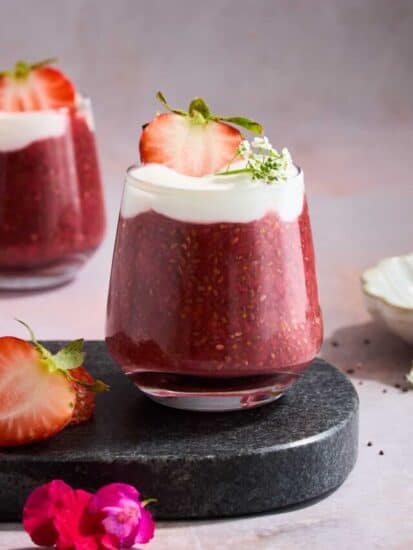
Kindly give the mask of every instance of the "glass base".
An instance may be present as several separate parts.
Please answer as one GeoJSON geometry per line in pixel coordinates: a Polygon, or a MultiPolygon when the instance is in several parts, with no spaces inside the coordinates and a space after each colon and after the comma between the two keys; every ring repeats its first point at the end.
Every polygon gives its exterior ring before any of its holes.
{"type": "Polygon", "coordinates": [[[198,396],[162,397],[157,397],[147,394],[149,398],[158,403],[172,408],[192,411],[207,412],[220,412],[231,411],[255,408],[274,401],[283,395],[283,392],[276,395],[269,393],[264,396],[260,396],[259,400],[255,401],[253,396],[247,394],[243,397],[239,396],[198,396]]]}
{"type": "Polygon", "coordinates": [[[284,373],[268,375],[263,375],[232,379],[214,379],[172,374],[152,373],[139,373],[130,376],[139,389],[154,401],[163,405],[178,409],[209,412],[243,410],[258,407],[274,401],[283,395],[293,382],[297,381],[298,375],[290,373],[284,373]]]}
{"type": "Polygon", "coordinates": [[[74,254],[69,257],[41,267],[12,269],[4,269],[0,268],[0,290],[13,291],[17,291],[40,290],[58,286],[68,283],[74,278],[89,256],[86,254],[74,254]]]}

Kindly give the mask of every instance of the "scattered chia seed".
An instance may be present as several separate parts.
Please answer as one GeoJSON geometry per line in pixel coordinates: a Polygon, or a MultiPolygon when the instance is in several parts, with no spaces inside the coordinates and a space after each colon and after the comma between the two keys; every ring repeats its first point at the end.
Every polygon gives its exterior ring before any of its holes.
{"type": "Polygon", "coordinates": [[[405,393],[409,391],[409,388],[405,387],[403,387],[402,389],[402,393],[403,392],[405,393]]]}
{"type": "Polygon", "coordinates": [[[334,347],[339,347],[339,342],[335,340],[332,340],[331,342],[331,346],[334,347]]]}
{"type": "Polygon", "coordinates": [[[382,391],[382,393],[387,393],[387,389],[384,388],[382,391]]]}
{"type": "Polygon", "coordinates": [[[351,368],[350,368],[345,371],[349,374],[354,374],[355,372],[355,370],[351,368]]]}
{"type": "Polygon", "coordinates": [[[380,450],[379,453],[380,456],[383,456],[384,455],[384,451],[382,450],[380,450]]]}
{"type": "Polygon", "coordinates": [[[366,338],[363,340],[363,344],[365,345],[369,345],[371,343],[370,339],[366,338]]]}
{"type": "Polygon", "coordinates": [[[401,385],[397,383],[394,385],[395,388],[400,389],[401,387],[401,385]]]}
{"type": "Polygon", "coordinates": [[[368,447],[371,447],[373,445],[371,441],[370,440],[367,444],[368,447]]]}

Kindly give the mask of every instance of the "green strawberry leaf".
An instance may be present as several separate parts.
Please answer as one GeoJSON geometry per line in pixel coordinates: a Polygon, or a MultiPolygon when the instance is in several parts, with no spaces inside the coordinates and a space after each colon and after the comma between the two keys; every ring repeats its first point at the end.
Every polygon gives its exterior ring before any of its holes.
{"type": "Polygon", "coordinates": [[[217,117],[220,121],[228,122],[244,128],[254,133],[259,135],[263,133],[263,129],[262,125],[257,122],[247,118],[238,116],[232,117],[217,117]]]}
{"type": "Polygon", "coordinates": [[[211,113],[207,104],[203,98],[199,97],[194,98],[190,103],[188,112],[178,109],[174,109],[168,102],[162,92],[158,91],[156,97],[168,111],[183,116],[190,116],[194,124],[202,124],[210,120],[228,122],[246,129],[251,132],[260,135],[263,133],[263,128],[261,124],[248,118],[239,116],[227,117],[223,117],[211,113]]]}
{"type": "Polygon", "coordinates": [[[85,358],[85,354],[82,350],[84,342],[83,338],[72,341],[54,355],[53,359],[57,368],[65,371],[76,368],[82,365],[85,358]]]}
{"type": "Polygon", "coordinates": [[[92,384],[81,380],[79,380],[72,376],[70,371],[79,367],[83,364],[85,357],[85,352],[82,351],[84,340],[78,339],[71,342],[60,350],[54,355],[38,342],[31,327],[23,321],[15,319],[27,329],[30,335],[31,342],[35,348],[39,353],[42,364],[47,368],[50,373],[57,372],[61,373],[67,380],[85,387],[95,393],[101,393],[109,390],[110,388],[106,383],[98,379],[94,380],[92,384]]]}

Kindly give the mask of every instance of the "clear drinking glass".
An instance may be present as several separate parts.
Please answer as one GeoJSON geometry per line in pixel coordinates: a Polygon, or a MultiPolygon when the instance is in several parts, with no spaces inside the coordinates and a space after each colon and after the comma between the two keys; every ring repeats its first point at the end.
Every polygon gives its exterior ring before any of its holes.
{"type": "Polygon", "coordinates": [[[139,179],[139,169],[132,166],[127,175],[114,252],[107,313],[107,345],[116,362],[138,387],[154,400],[173,407],[195,410],[229,410],[253,407],[278,399],[299,376],[318,353],[322,339],[322,319],[319,305],[312,238],[302,170],[298,169],[290,181],[271,185],[243,185],[236,189],[226,184],[191,189],[160,185],[139,179]]]}
{"type": "Polygon", "coordinates": [[[75,109],[65,108],[55,110],[20,112],[0,112],[0,289],[34,289],[57,285],[69,281],[102,241],[105,228],[103,193],[98,162],[90,99],[80,98],[75,109]]]}

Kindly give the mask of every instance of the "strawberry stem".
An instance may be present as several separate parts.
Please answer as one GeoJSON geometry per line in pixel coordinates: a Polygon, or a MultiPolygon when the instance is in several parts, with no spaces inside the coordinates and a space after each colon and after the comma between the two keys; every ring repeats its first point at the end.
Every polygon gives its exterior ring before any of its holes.
{"type": "Polygon", "coordinates": [[[16,319],[16,321],[23,325],[29,332],[32,344],[39,353],[43,364],[51,372],[59,372],[65,376],[68,380],[87,388],[94,393],[101,393],[109,390],[109,386],[101,380],[97,379],[90,383],[76,378],[71,374],[71,370],[80,367],[84,360],[85,354],[82,350],[84,339],[79,339],[72,341],[54,355],[38,342],[31,327],[23,321],[16,319]]]}
{"type": "Polygon", "coordinates": [[[27,78],[31,71],[39,68],[47,66],[53,64],[57,62],[57,58],[47,58],[34,63],[29,63],[22,60],[18,60],[15,64],[13,69],[0,72],[0,77],[8,77],[13,78],[17,80],[23,80],[27,78]]]}
{"type": "Polygon", "coordinates": [[[162,92],[158,91],[156,95],[156,97],[165,107],[168,111],[184,116],[188,116],[188,113],[182,110],[172,108],[170,104],[167,101],[165,97],[162,92]]]}
{"type": "Polygon", "coordinates": [[[219,172],[214,175],[220,176],[233,175],[245,173],[252,173],[252,169],[248,168],[243,168],[241,169],[227,170],[223,172],[219,172]]]}
{"type": "Polygon", "coordinates": [[[211,118],[211,114],[208,106],[202,98],[198,97],[192,100],[189,106],[188,112],[191,117],[196,116],[196,112],[202,115],[205,119],[205,120],[209,120],[211,118]]]}
{"type": "Polygon", "coordinates": [[[16,318],[15,320],[22,325],[27,329],[30,335],[30,338],[33,344],[37,344],[37,340],[36,339],[33,331],[29,325],[23,321],[19,319],[16,318]]]}
{"type": "Polygon", "coordinates": [[[32,70],[35,69],[50,65],[55,64],[58,62],[58,58],[54,57],[50,58],[47,58],[34,63],[30,64],[30,67],[32,70]]]}
{"type": "Polygon", "coordinates": [[[194,124],[204,124],[210,121],[221,122],[227,122],[246,129],[251,132],[260,135],[263,133],[263,128],[261,124],[249,118],[237,116],[225,117],[211,113],[208,104],[200,97],[194,98],[190,103],[188,112],[178,109],[174,109],[168,102],[162,92],[158,91],[156,95],[157,99],[161,102],[168,111],[183,116],[189,116],[194,124]]]}

